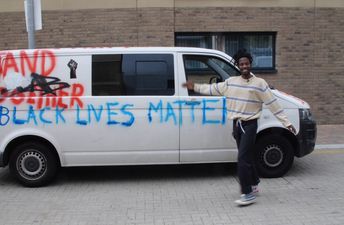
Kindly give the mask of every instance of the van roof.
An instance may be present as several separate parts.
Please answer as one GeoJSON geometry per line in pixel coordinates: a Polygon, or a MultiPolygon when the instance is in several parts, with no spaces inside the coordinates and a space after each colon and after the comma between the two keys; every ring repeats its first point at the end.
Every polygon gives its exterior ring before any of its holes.
{"type": "Polygon", "coordinates": [[[140,52],[144,53],[151,52],[157,53],[162,52],[188,52],[193,53],[191,52],[200,53],[214,53],[229,57],[224,53],[217,50],[201,48],[189,47],[85,47],[83,48],[58,48],[36,49],[26,49],[10,50],[0,51],[0,55],[6,55],[9,51],[14,55],[19,55],[21,51],[25,51],[29,55],[33,53],[38,50],[48,50],[53,52],[57,55],[72,54],[91,54],[89,53],[96,54],[116,52],[140,52]]]}

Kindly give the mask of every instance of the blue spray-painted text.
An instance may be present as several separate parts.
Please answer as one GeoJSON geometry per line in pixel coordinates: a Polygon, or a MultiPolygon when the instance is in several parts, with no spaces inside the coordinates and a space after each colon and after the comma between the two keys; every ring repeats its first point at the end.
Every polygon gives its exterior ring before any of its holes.
{"type": "Polygon", "coordinates": [[[15,106],[11,109],[0,105],[0,126],[5,126],[9,124],[21,125],[28,124],[34,125],[47,124],[67,124],[73,123],[80,126],[87,126],[96,123],[102,123],[111,126],[118,125],[116,126],[132,127],[136,120],[135,114],[143,110],[147,110],[147,119],[149,123],[171,123],[175,125],[182,125],[187,120],[192,123],[213,124],[226,124],[226,103],[225,98],[222,99],[205,99],[198,101],[174,101],[172,102],[160,100],[156,102],[149,102],[146,109],[139,108],[135,108],[134,104],[124,104],[117,102],[110,102],[100,105],[88,104],[81,108],[77,105],[75,109],[67,109],[59,107],[45,107],[40,109],[36,109],[31,105],[26,109],[19,109],[15,106]]]}

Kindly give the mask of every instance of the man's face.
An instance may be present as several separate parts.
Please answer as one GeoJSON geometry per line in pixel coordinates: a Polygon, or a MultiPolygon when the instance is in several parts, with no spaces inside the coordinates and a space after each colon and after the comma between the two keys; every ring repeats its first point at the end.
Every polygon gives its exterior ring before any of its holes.
{"type": "Polygon", "coordinates": [[[238,66],[240,70],[241,74],[246,76],[250,75],[251,68],[251,64],[248,58],[244,57],[243,57],[239,59],[238,66]]]}

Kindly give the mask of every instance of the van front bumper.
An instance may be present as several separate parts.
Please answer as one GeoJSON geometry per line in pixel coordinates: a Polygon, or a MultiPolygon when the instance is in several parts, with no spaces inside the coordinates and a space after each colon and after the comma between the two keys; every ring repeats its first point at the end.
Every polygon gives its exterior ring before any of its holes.
{"type": "Polygon", "coordinates": [[[298,144],[299,144],[299,148],[295,155],[298,157],[302,157],[306,155],[311,153],[314,149],[316,141],[317,131],[316,121],[311,118],[304,119],[300,118],[300,130],[297,136],[298,144]]]}

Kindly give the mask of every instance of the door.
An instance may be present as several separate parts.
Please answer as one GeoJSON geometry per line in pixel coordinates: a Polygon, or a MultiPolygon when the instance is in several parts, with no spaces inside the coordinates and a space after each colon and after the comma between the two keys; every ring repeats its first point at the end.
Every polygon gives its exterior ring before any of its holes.
{"type": "MultiPolygon", "coordinates": [[[[183,119],[180,130],[180,158],[181,162],[213,162],[236,161],[237,150],[235,141],[232,135],[232,121],[227,120],[226,105],[226,98],[222,96],[203,96],[192,91],[188,91],[184,88],[181,92],[181,100],[184,104],[181,110],[183,115],[183,119]]],[[[223,81],[233,75],[238,75],[238,71],[229,63],[220,57],[209,55],[185,54],[178,55],[178,63],[184,65],[179,67],[179,72],[184,79],[191,80],[196,83],[210,83],[223,81]]]]}
{"type": "Polygon", "coordinates": [[[147,54],[124,53],[120,54],[98,54],[92,56],[92,97],[85,99],[84,108],[78,110],[78,126],[73,131],[70,142],[74,140],[79,140],[76,146],[64,146],[64,156],[68,165],[107,165],[130,164],[166,164],[179,162],[179,125],[177,121],[178,104],[173,103],[178,100],[174,75],[174,54],[147,54]]]}

